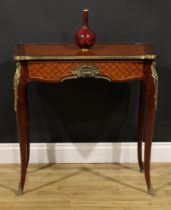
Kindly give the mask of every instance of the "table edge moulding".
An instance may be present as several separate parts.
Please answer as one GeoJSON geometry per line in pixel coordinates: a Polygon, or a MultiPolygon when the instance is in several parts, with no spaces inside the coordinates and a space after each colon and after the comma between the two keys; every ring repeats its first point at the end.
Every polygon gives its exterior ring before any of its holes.
{"type": "Polygon", "coordinates": [[[156,56],[151,45],[147,44],[138,44],[134,43],[120,44],[96,44],[92,49],[85,52],[80,50],[73,44],[52,44],[18,44],[16,47],[16,52],[13,57],[16,61],[16,72],[14,78],[15,109],[16,113],[21,157],[21,174],[18,195],[23,193],[27,169],[29,161],[30,152],[28,111],[27,100],[27,95],[26,88],[29,82],[33,81],[52,82],[61,82],[67,79],[87,78],[99,78],[114,82],[122,82],[134,80],[140,80],[139,110],[137,132],[137,150],[139,167],[141,172],[144,171],[147,188],[149,194],[154,194],[150,176],[150,168],[151,148],[157,103],[158,87],[158,77],[155,66],[155,62],[156,56]],[[142,159],[142,141],[145,141],[144,154],[144,162],[142,159]]]}

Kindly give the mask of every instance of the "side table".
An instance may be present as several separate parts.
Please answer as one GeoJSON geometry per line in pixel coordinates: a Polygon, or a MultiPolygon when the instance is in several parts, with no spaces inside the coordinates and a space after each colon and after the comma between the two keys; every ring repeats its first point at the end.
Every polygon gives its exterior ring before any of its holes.
{"type": "Polygon", "coordinates": [[[151,45],[145,44],[98,44],[93,48],[87,52],[83,52],[74,45],[72,44],[20,44],[16,46],[16,51],[14,58],[16,61],[16,72],[14,78],[15,106],[18,128],[21,158],[21,175],[18,194],[22,194],[23,192],[29,159],[30,150],[28,126],[29,126],[28,117],[28,112],[26,88],[29,82],[33,81],[52,82],[61,82],[68,79],[84,78],[88,77],[97,79],[100,78],[113,82],[122,82],[134,80],[140,80],[140,94],[137,139],[137,144],[138,160],[140,171],[144,170],[148,193],[153,194],[153,190],[150,177],[150,167],[151,147],[152,141],[156,107],[157,107],[158,82],[158,78],[155,66],[155,62],[156,56],[151,45]],[[143,135],[145,140],[144,165],[142,159],[142,147],[143,135]]]}

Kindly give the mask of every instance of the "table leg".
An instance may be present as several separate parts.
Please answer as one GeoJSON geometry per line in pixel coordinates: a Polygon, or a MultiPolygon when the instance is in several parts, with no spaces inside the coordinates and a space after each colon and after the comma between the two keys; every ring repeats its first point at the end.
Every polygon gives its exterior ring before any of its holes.
{"type": "Polygon", "coordinates": [[[138,126],[137,143],[137,148],[138,160],[140,171],[140,172],[144,172],[144,167],[142,159],[142,147],[143,137],[144,123],[145,119],[144,121],[145,109],[145,86],[143,81],[141,81],[140,85],[140,89],[139,106],[139,111],[138,122],[138,126]]]}
{"type": "Polygon", "coordinates": [[[158,79],[157,72],[156,72],[154,64],[150,65],[152,66],[149,65],[147,70],[146,73],[146,79],[144,80],[145,84],[146,94],[146,102],[147,106],[146,115],[146,120],[145,139],[145,144],[144,163],[145,178],[146,182],[149,195],[150,194],[154,194],[154,191],[151,183],[150,172],[150,163],[151,153],[151,149],[153,134],[154,125],[155,117],[155,113],[157,104],[158,84],[158,79]]]}
{"type": "Polygon", "coordinates": [[[18,132],[20,147],[21,167],[20,183],[19,186],[18,191],[18,195],[21,195],[23,192],[25,181],[27,168],[29,160],[29,151],[28,122],[28,116],[26,92],[26,84],[27,86],[26,77],[26,72],[23,65],[21,67],[19,63],[18,62],[14,80],[15,100],[16,112],[17,118],[18,132]],[[23,67],[23,69],[21,69],[22,67],[23,67]]]}

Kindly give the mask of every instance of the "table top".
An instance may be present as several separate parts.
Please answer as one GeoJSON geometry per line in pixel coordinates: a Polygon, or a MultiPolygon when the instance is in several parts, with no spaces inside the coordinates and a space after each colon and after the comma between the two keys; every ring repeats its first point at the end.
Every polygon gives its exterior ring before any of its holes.
{"type": "Polygon", "coordinates": [[[47,43],[41,44],[36,43],[34,44],[17,44],[16,49],[16,51],[14,55],[14,59],[17,60],[97,60],[102,59],[107,60],[134,59],[152,59],[152,60],[156,58],[156,54],[154,52],[152,45],[148,44],[138,43],[133,43],[113,44],[115,43],[107,44],[97,44],[89,50],[86,52],[82,51],[74,44],[58,44],[54,43],[46,44],[47,43]]]}

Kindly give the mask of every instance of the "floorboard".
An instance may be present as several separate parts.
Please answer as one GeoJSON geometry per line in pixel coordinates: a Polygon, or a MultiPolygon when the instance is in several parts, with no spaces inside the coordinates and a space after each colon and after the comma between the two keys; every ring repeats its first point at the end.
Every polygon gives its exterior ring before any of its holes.
{"type": "Polygon", "coordinates": [[[29,165],[24,194],[21,196],[16,196],[16,192],[19,178],[20,169],[20,165],[12,165],[0,164],[0,210],[59,210],[116,210],[149,210],[171,210],[171,163],[152,163],[151,170],[152,183],[156,191],[156,195],[152,196],[147,193],[144,177],[144,174],[139,172],[138,165],[136,164],[120,164],[115,163],[113,164],[35,164],[29,165]]]}

